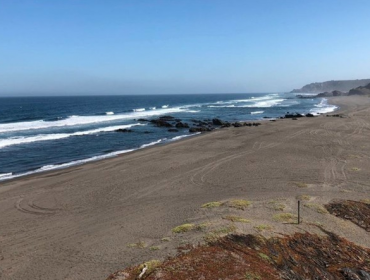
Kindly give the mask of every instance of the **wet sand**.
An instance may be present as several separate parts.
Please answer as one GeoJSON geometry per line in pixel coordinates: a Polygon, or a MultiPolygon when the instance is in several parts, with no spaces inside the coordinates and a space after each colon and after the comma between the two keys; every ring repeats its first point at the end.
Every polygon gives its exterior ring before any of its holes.
{"type": "Polygon", "coordinates": [[[174,234],[171,229],[184,223],[209,224],[215,227],[225,225],[224,215],[237,215],[249,219],[251,223],[236,226],[236,232],[255,233],[259,225],[270,225],[262,234],[269,235],[300,231],[315,231],[314,224],[319,224],[360,245],[370,247],[369,233],[351,223],[318,211],[320,206],[334,199],[342,198],[355,200],[370,199],[370,97],[336,97],[328,101],[341,107],[340,111],[331,114],[343,114],[342,118],[321,116],[313,118],[285,119],[274,122],[266,121],[259,127],[227,128],[165,145],[137,151],[114,158],[61,170],[38,174],[0,183],[0,279],[105,279],[110,273],[128,266],[152,259],[162,259],[175,253],[175,248],[182,244],[201,241],[208,229],[182,234],[174,234]],[[272,218],[278,212],[296,213],[297,196],[307,197],[306,207],[302,207],[303,224],[299,225],[278,222],[272,218]],[[202,204],[213,201],[227,201],[233,199],[246,199],[252,203],[245,211],[230,208],[208,209],[201,208],[202,204]],[[283,210],[273,206],[279,204],[284,205],[283,210]]]}

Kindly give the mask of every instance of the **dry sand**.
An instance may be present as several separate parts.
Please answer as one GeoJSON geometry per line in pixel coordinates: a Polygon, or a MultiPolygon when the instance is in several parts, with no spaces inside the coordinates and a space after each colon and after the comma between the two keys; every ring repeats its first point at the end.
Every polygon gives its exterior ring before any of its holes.
{"type": "Polygon", "coordinates": [[[308,230],[315,233],[315,224],[319,224],[360,245],[370,247],[369,233],[351,223],[322,212],[320,206],[334,199],[370,199],[370,97],[339,97],[329,101],[339,105],[344,118],[319,116],[315,118],[286,119],[273,122],[265,121],[261,126],[223,129],[182,141],[138,151],[115,158],[87,164],[62,170],[39,174],[1,183],[0,188],[0,279],[105,279],[110,273],[128,266],[152,259],[162,259],[174,253],[177,246],[190,242],[200,241],[211,233],[221,234],[230,231],[250,233],[260,232],[265,235],[308,230]],[[244,210],[223,206],[209,209],[201,208],[202,204],[213,201],[229,201],[233,199],[246,199],[252,204],[244,210]],[[304,195],[302,211],[303,224],[283,223],[277,215],[283,213],[295,214],[298,195],[304,195]],[[197,230],[180,234],[173,233],[172,228],[185,223],[201,224],[197,230]],[[251,223],[234,223],[221,218],[232,215],[248,219],[251,223]]]}

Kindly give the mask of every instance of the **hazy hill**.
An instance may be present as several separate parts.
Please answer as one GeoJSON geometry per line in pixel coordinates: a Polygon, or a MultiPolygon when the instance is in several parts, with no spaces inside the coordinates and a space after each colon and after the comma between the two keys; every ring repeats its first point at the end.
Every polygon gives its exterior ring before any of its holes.
{"type": "Polygon", "coordinates": [[[350,90],[348,94],[351,95],[370,95],[370,84],[369,84],[365,86],[360,86],[356,88],[350,90]]]}
{"type": "Polygon", "coordinates": [[[357,87],[364,86],[370,83],[370,79],[362,79],[358,80],[343,80],[320,82],[312,83],[304,86],[300,89],[295,89],[290,92],[292,93],[317,93],[334,91],[334,90],[347,92],[352,89],[357,87]]]}

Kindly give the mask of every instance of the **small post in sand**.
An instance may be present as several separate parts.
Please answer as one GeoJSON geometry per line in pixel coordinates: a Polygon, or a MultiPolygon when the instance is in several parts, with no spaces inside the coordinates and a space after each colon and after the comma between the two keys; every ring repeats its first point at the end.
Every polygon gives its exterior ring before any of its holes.
{"type": "Polygon", "coordinates": [[[300,224],[300,200],[298,200],[298,224],[300,224]]]}

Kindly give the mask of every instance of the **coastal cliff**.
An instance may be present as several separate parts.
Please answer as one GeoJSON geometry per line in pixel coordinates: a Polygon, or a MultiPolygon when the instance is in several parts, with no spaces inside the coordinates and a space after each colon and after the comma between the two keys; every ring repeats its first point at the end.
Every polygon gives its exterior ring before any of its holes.
{"type": "Polygon", "coordinates": [[[367,86],[360,86],[356,88],[350,90],[348,94],[349,95],[370,95],[370,84],[365,85],[367,86]]]}
{"type": "Polygon", "coordinates": [[[290,92],[293,93],[317,93],[334,91],[334,90],[347,92],[352,89],[355,88],[359,87],[364,86],[370,83],[370,79],[360,79],[358,80],[335,80],[323,82],[317,82],[305,85],[300,89],[295,89],[290,92]]]}

